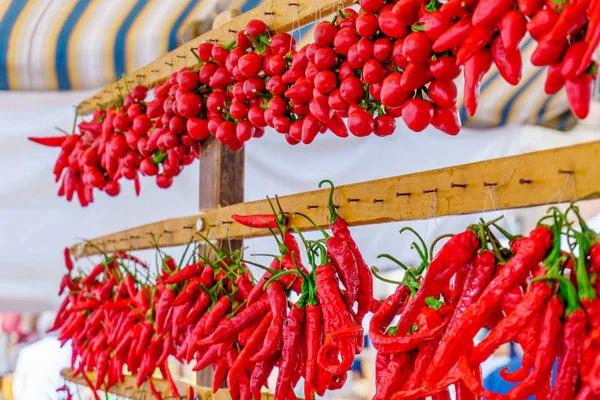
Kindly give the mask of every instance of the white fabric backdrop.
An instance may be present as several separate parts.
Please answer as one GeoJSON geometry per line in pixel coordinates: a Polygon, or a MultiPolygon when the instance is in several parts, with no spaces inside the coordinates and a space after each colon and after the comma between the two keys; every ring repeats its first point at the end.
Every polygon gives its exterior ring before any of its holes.
{"type": "MultiPolygon", "coordinates": [[[[198,210],[198,164],[189,166],[168,191],[158,189],[151,178],[142,179],[142,195],[135,198],[132,182],[124,183],[122,193],[115,199],[98,193],[93,204],[86,208],[57,197],[52,171],[59,150],[36,145],[26,140],[27,136],[56,135],[55,125],[70,131],[73,119],[73,105],[92,92],[41,93],[21,92],[0,92],[0,290],[0,311],[40,311],[56,307],[61,300],[55,295],[63,270],[62,249],[82,238],[88,238],[162,219],[192,214],[198,210]]],[[[315,189],[320,179],[331,178],[337,185],[391,176],[571,144],[580,141],[598,139],[598,128],[592,126],[573,134],[561,134],[539,128],[508,128],[484,131],[463,131],[458,137],[448,137],[434,130],[414,134],[402,126],[392,137],[341,140],[330,134],[322,135],[310,146],[289,146],[277,133],[269,132],[263,139],[251,141],[246,148],[246,200],[262,199],[266,195],[282,195],[315,189]]],[[[355,229],[357,240],[369,263],[383,266],[375,260],[378,253],[389,252],[405,259],[409,257],[411,237],[401,238],[396,231],[404,224],[387,224],[355,229]]],[[[462,216],[410,223],[420,232],[426,232],[429,240],[435,235],[463,228],[480,216],[462,216]]],[[[272,240],[257,239],[248,242],[248,253],[262,253],[275,251],[272,240]]],[[[510,229],[518,230],[515,214],[511,212],[507,222],[510,229]]],[[[499,200],[490,198],[487,209],[492,211],[499,200]]],[[[390,289],[384,285],[377,288],[383,294],[390,289]]],[[[151,261],[152,253],[143,252],[151,261]]]]}

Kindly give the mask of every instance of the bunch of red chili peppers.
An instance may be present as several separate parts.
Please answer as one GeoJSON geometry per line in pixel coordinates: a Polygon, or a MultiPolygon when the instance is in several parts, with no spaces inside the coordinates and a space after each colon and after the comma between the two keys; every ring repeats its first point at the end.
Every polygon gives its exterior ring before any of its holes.
{"type": "Polygon", "coordinates": [[[279,210],[267,215],[233,216],[234,220],[247,226],[273,229],[281,255],[275,257],[260,280],[256,283],[238,251],[226,253],[205,240],[212,253],[200,256],[194,251],[189,260],[184,262],[188,249],[179,264],[161,252],[161,269],[152,280],[145,264],[133,256],[123,253],[108,255],[88,273],[76,275],[69,251],[65,250],[66,272],[59,293],[68,292],[51,330],[60,330],[59,339],[64,343],[70,340],[73,351],[72,365],[77,374],[95,370],[97,374],[96,382],[87,382],[92,389],[108,391],[113,385],[123,380],[124,366],[135,375],[138,386],[148,381],[156,399],[161,398],[150,379],[157,368],[168,381],[172,395],[178,398],[180,394],[168,368],[168,359],[171,355],[181,362],[194,362],[194,371],[212,365],[214,369],[213,391],[217,391],[225,381],[234,399],[261,398],[261,389],[267,385],[267,379],[277,365],[279,369],[275,399],[295,399],[294,388],[302,375],[305,379],[306,398],[340,388],[345,382],[355,356],[362,350],[364,337],[361,322],[372,302],[372,277],[344,221],[336,215],[332,205],[332,237],[309,243],[298,233],[306,246],[311,270],[303,266],[297,239],[286,226],[286,217],[279,205],[279,210]],[[298,295],[294,304],[289,299],[293,291],[298,295]]]}
{"type": "Polygon", "coordinates": [[[282,134],[289,144],[312,143],[319,134],[329,130],[339,137],[376,135],[387,136],[395,132],[396,118],[401,117],[411,130],[420,131],[431,125],[450,135],[459,134],[461,123],[456,106],[458,92],[454,81],[463,71],[465,107],[471,116],[476,112],[482,79],[494,62],[505,81],[515,85],[521,80],[522,60],[519,45],[527,32],[539,43],[531,58],[533,65],[549,66],[545,89],[550,95],[565,86],[571,107],[578,118],[588,117],[592,97],[592,87],[598,68],[592,56],[600,41],[600,2],[596,0],[452,0],[442,3],[437,0],[361,0],[359,12],[349,8],[338,11],[332,21],[319,22],[314,31],[315,42],[296,50],[294,37],[286,33],[271,33],[264,22],[252,19],[227,46],[205,42],[192,51],[198,62],[196,66],[183,68],[154,89],[154,99],[146,103],[146,87],[122,88],[126,93],[111,107],[96,110],[91,120],[77,124],[79,132],[65,137],[29,138],[40,144],[62,147],[54,171],[57,180],[61,180],[59,195],[66,195],[69,202],[76,194],[83,207],[91,202],[93,188],[114,196],[120,193],[120,178],[133,180],[139,193],[138,175],[155,176],[158,187],[168,188],[183,168],[199,156],[199,142],[211,135],[233,150],[239,150],[249,139],[262,137],[267,126],[282,134]]]}
{"type": "Polygon", "coordinates": [[[600,292],[599,265],[600,246],[597,234],[591,231],[580,216],[577,206],[572,204],[565,214],[554,208],[527,237],[515,237],[499,227],[494,221],[469,227],[466,231],[455,235],[431,259],[423,241],[414,244],[423,260],[419,268],[410,268],[386,254],[381,256],[394,260],[405,269],[405,275],[395,291],[375,312],[370,327],[370,337],[377,352],[377,392],[375,399],[418,399],[430,396],[434,399],[449,399],[449,387],[454,386],[457,399],[525,399],[535,395],[537,399],[593,399],[600,396],[600,357],[598,352],[600,292]],[[507,395],[487,391],[482,384],[480,364],[493,354],[498,347],[510,341],[518,343],[523,349],[522,367],[516,371],[501,370],[503,379],[517,384],[507,395]],[[510,248],[503,248],[492,231],[494,226],[510,240],[510,248]],[[483,327],[491,331],[478,345],[472,340],[483,327]],[[561,239],[567,237],[569,251],[561,251],[561,239]],[[559,365],[551,387],[552,367],[556,360],[559,365]],[[568,218],[571,214],[576,216],[577,228],[568,218]],[[397,324],[389,326],[397,314],[400,318],[397,324]]]}
{"type": "MultiPolygon", "coordinates": [[[[60,329],[60,341],[73,343],[73,366],[78,373],[97,370],[97,381],[88,383],[94,390],[106,390],[123,379],[123,367],[135,374],[138,386],[147,381],[157,368],[169,382],[173,396],[180,396],[166,362],[171,355],[181,362],[194,363],[194,370],[214,366],[214,392],[226,381],[233,399],[257,399],[275,367],[279,368],[274,399],[293,399],[296,384],[302,376],[307,400],[343,386],[356,354],[363,350],[363,317],[374,312],[368,331],[376,353],[376,399],[449,399],[449,388],[454,386],[458,399],[525,399],[533,395],[541,399],[593,399],[600,396],[600,238],[588,228],[574,203],[563,212],[553,207],[527,237],[513,236],[500,227],[495,220],[471,226],[461,234],[441,236],[429,248],[414,230],[404,227],[419,238],[411,245],[420,254],[421,265],[410,268],[389,254],[381,254],[405,270],[401,283],[381,278],[374,266],[370,272],[345,222],[336,212],[331,181],[323,181],[331,186],[328,208],[331,215],[331,234],[321,229],[323,239],[308,241],[293,225],[290,230],[278,200],[272,214],[231,217],[243,226],[271,229],[280,250],[267,268],[242,259],[240,250],[225,252],[203,239],[211,254],[194,252],[184,263],[189,246],[179,264],[161,252],[161,267],[152,280],[144,262],[123,252],[107,256],[87,274],[75,274],[69,251],[65,250],[66,271],[59,293],[68,292],[52,330],[60,329]],[[506,395],[489,392],[482,384],[480,365],[500,346],[513,340],[524,349],[521,369],[501,372],[502,378],[518,384],[506,395]],[[373,299],[372,275],[397,285],[395,292],[382,303],[373,299]],[[256,282],[248,268],[249,263],[266,271],[256,282]],[[305,267],[294,231],[303,243],[308,261],[305,267]],[[490,333],[476,345],[473,340],[483,327],[490,333]],[[445,236],[451,237],[434,256],[434,246],[445,236]],[[510,241],[506,249],[497,237],[498,231],[510,241]],[[559,364],[551,387],[554,360],[559,364]],[[565,238],[569,248],[560,248],[565,238]]],[[[149,380],[156,399],[161,398],[149,380]]]]}

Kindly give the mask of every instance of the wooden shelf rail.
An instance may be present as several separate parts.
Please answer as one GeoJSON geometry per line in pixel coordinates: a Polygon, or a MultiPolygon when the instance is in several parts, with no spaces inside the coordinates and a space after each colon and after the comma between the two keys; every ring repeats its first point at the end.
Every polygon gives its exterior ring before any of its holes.
{"type": "MultiPolygon", "coordinates": [[[[337,211],[351,226],[430,218],[434,216],[459,215],[494,210],[518,208],[570,201],[600,190],[600,141],[531,153],[353,184],[337,187],[334,194],[334,202],[338,207],[337,211]]],[[[98,254],[100,250],[109,252],[151,248],[153,236],[159,240],[159,245],[166,247],[186,244],[193,238],[201,240],[199,233],[214,240],[251,238],[269,235],[269,230],[248,228],[232,221],[231,214],[246,214],[269,213],[271,209],[267,199],[219,208],[197,215],[166,220],[107,235],[72,247],[71,251],[76,257],[98,254]]],[[[303,217],[292,215],[297,212],[307,213],[321,228],[329,225],[329,213],[327,208],[328,188],[279,198],[284,211],[289,214],[288,222],[303,230],[314,229],[303,217]]]]}
{"type": "Polygon", "coordinates": [[[78,115],[91,114],[98,105],[112,104],[120,93],[125,93],[127,86],[140,84],[150,87],[167,80],[171,73],[177,71],[183,67],[196,65],[198,63],[189,49],[196,49],[201,42],[208,41],[216,43],[225,44],[234,40],[238,31],[244,29],[248,21],[255,19],[261,19],[268,24],[272,32],[288,32],[306,25],[323,16],[329,15],[336,11],[338,7],[345,7],[354,3],[353,0],[264,0],[261,5],[204,34],[184,44],[155,61],[115,82],[93,96],[81,102],[77,107],[76,111],[78,115]]]}
{"type": "MultiPolygon", "coordinates": [[[[132,375],[125,376],[124,382],[117,384],[109,390],[110,393],[124,398],[136,400],[142,400],[153,399],[148,383],[144,383],[141,387],[137,387],[135,383],[136,377],[132,375]]],[[[210,388],[201,386],[191,385],[193,387],[198,399],[207,400],[232,400],[228,389],[220,389],[214,394],[210,388]]],[[[166,380],[156,378],[152,378],[153,384],[163,399],[179,399],[172,395],[166,380]]],[[[85,379],[80,375],[74,378],[74,370],[70,369],[65,369],[61,371],[61,376],[67,381],[75,383],[82,386],[87,386],[85,379]]],[[[185,396],[188,392],[190,385],[182,382],[177,382],[177,387],[181,395],[185,396]]],[[[274,400],[274,395],[266,393],[262,393],[261,400],[274,400]]],[[[96,372],[88,372],[87,375],[91,382],[95,382],[96,376],[96,372]]]]}

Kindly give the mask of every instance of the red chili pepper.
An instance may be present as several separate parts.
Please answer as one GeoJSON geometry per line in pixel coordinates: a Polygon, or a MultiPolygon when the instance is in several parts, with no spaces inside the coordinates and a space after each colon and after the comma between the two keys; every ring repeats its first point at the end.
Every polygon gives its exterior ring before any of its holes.
{"type": "Polygon", "coordinates": [[[305,307],[306,313],[305,331],[304,338],[305,336],[307,350],[306,357],[306,367],[304,376],[305,380],[304,387],[305,399],[314,399],[317,374],[317,356],[321,345],[322,337],[322,315],[321,306],[318,304],[312,304],[305,307]]]}
{"type": "Polygon", "coordinates": [[[248,215],[246,216],[234,214],[230,216],[233,220],[245,226],[256,228],[264,228],[269,227],[273,229],[277,228],[277,221],[278,216],[273,214],[266,214],[248,215]]]}
{"type": "Polygon", "coordinates": [[[520,82],[522,75],[522,60],[521,53],[519,49],[509,52],[505,49],[502,38],[499,36],[492,41],[491,50],[492,58],[503,78],[511,85],[516,85],[520,82]]]}
{"type": "Polygon", "coordinates": [[[213,381],[213,393],[216,393],[221,386],[225,379],[228,371],[227,362],[227,357],[222,357],[215,363],[213,363],[214,372],[213,381]]]}
{"type": "Polygon", "coordinates": [[[281,361],[279,373],[275,390],[275,399],[278,400],[288,399],[288,395],[293,389],[292,381],[294,372],[298,366],[301,360],[300,355],[301,337],[302,327],[304,320],[304,310],[295,305],[293,305],[287,320],[287,324],[283,335],[284,341],[281,356],[281,361]]]}
{"type": "Polygon", "coordinates": [[[451,18],[460,17],[471,14],[477,4],[479,0],[450,0],[441,6],[441,11],[451,18]]]}
{"type": "Polygon", "coordinates": [[[600,8],[597,3],[597,0],[590,5],[589,9],[591,14],[590,16],[590,20],[588,24],[588,30],[585,37],[585,41],[589,44],[589,46],[583,58],[583,60],[578,73],[583,73],[593,58],[594,53],[600,43],[600,8]]]}
{"type": "Polygon", "coordinates": [[[264,361],[257,363],[252,373],[250,382],[250,386],[252,394],[254,399],[261,398],[261,389],[263,386],[267,387],[267,380],[273,369],[280,357],[279,353],[264,361]]]}
{"type": "Polygon", "coordinates": [[[450,280],[450,279],[459,268],[468,263],[479,246],[479,241],[473,231],[468,230],[452,237],[440,250],[428,267],[428,271],[420,288],[415,295],[409,302],[398,323],[398,334],[403,336],[407,334],[421,310],[426,303],[426,298],[439,295],[439,291],[444,284],[450,280]]]}
{"type": "Polygon", "coordinates": [[[204,328],[204,332],[206,335],[210,334],[217,323],[229,310],[231,306],[231,300],[227,296],[223,296],[216,302],[210,311],[206,320],[204,328]]]}
{"type": "Polygon", "coordinates": [[[435,108],[434,115],[432,120],[431,125],[437,129],[447,134],[452,136],[457,135],[460,131],[462,126],[459,113],[457,107],[452,107],[450,108],[435,108]]]}
{"type": "Polygon", "coordinates": [[[507,52],[513,52],[519,49],[519,44],[527,32],[527,21],[523,13],[512,9],[505,14],[499,24],[500,36],[502,39],[503,45],[507,52]]]}
{"type": "Polygon", "coordinates": [[[572,34],[582,29],[588,20],[588,6],[591,0],[577,0],[569,5],[560,13],[557,21],[552,28],[549,34],[549,40],[558,41],[564,40],[572,34]]]}
{"type": "Polygon", "coordinates": [[[338,287],[335,269],[331,264],[324,264],[317,267],[316,276],[317,295],[319,302],[322,306],[325,339],[324,344],[319,351],[317,361],[320,367],[334,375],[341,375],[350,369],[354,357],[354,353],[362,347],[362,328],[353,321],[346,307],[338,287]],[[329,362],[328,353],[336,354],[336,351],[339,355],[339,359],[334,363],[329,362]],[[360,339],[360,347],[357,340],[360,339]]]}
{"type": "Polygon", "coordinates": [[[553,235],[546,227],[540,226],[529,237],[521,240],[515,254],[491,281],[478,300],[469,306],[447,331],[443,338],[439,348],[432,361],[430,369],[424,379],[423,386],[429,387],[434,385],[438,376],[444,376],[456,362],[462,350],[462,344],[466,340],[473,339],[477,333],[500,304],[505,294],[513,287],[524,280],[527,275],[541,260],[549,247],[548,238],[553,235]]]}
{"type": "Polygon", "coordinates": [[[394,392],[400,390],[409,376],[411,363],[409,353],[399,353],[391,356],[386,369],[382,374],[381,380],[377,382],[376,389],[376,393],[372,400],[384,400],[389,399],[394,392]]]}
{"type": "Polygon", "coordinates": [[[526,292],[521,301],[517,306],[515,310],[504,319],[492,330],[488,336],[471,351],[470,359],[472,363],[481,363],[491,355],[501,344],[505,343],[515,337],[519,331],[521,331],[530,319],[544,306],[545,302],[553,293],[553,288],[549,286],[547,282],[538,282],[533,284],[530,290],[526,292]]]}
{"type": "Polygon", "coordinates": [[[373,297],[373,287],[372,276],[369,269],[362,256],[355,242],[352,237],[345,221],[335,213],[335,208],[332,203],[333,185],[332,190],[330,195],[329,206],[332,221],[331,228],[333,235],[344,239],[349,246],[353,253],[357,263],[359,271],[359,277],[358,310],[356,316],[356,322],[360,324],[363,318],[369,310],[371,301],[373,297]]]}
{"type": "Polygon", "coordinates": [[[82,282],[83,285],[87,287],[91,286],[94,282],[97,277],[104,272],[105,266],[102,264],[97,264],[88,275],[82,282]]]}
{"type": "Polygon", "coordinates": [[[61,147],[65,141],[69,136],[59,136],[57,137],[28,137],[28,141],[29,140],[35,143],[50,147],[61,147]]]}
{"type": "Polygon", "coordinates": [[[572,398],[575,396],[577,381],[581,359],[582,347],[586,334],[587,318],[584,312],[580,307],[567,316],[563,328],[561,342],[561,353],[557,360],[559,360],[556,377],[551,396],[552,400],[572,398]]]}
{"type": "Polygon", "coordinates": [[[156,330],[158,333],[162,333],[165,327],[166,320],[169,313],[171,309],[171,306],[176,297],[176,293],[174,289],[166,288],[163,292],[158,301],[156,305],[156,330]]]}
{"type": "Polygon", "coordinates": [[[529,17],[533,16],[536,13],[544,6],[545,0],[518,0],[518,7],[521,12],[525,15],[529,17]]]}
{"type": "Polygon", "coordinates": [[[220,323],[209,337],[200,341],[199,344],[209,344],[220,343],[229,340],[243,330],[248,325],[262,318],[267,312],[269,308],[269,300],[264,298],[251,305],[232,318],[226,318],[220,323]]]}
{"type": "Polygon", "coordinates": [[[327,128],[333,132],[336,136],[344,138],[348,137],[348,133],[347,128],[341,117],[337,111],[333,113],[331,118],[327,124],[327,128]]]}
{"type": "Polygon", "coordinates": [[[571,108],[576,117],[580,119],[586,119],[589,113],[591,107],[594,78],[590,73],[584,73],[574,80],[567,80],[565,85],[568,100],[571,108]]]}
{"type": "Polygon", "coordinates": [[[436,39],[432,47],[434,52],[439,53],[452,49],[463,44],[473,29],[472,23],[472,19],[470,15],[466,15],[436,39]]]}
{"type": "Polygon", "coordinates": [[[542,37],[533,53],[532,54],[530,60],[534,66],[544,66],[557,63],[562,57],[567,47],[567,42],[565,39],[557,41],[549,40],[549,34],[542,37]]]}
{"type": "Polygon", "coordinates": [[[177,398],[181,398],[179,391],[170,371],[167,360],[166,360],[162,363],[157,363],[162,375],[163,375],[163,379],[166,379],[168,383],[171,393],[172,397],[177,398]]]}
{"type": "Polygon", "coordinates": [[[475,9],[473,15],[473,23],[476,27],[491,28],[495,28],[496,23],[510,10],[515,7],[516,0],[480,0],[475,9]]]}
{"type": "MultiPolygon", "coordinates": [[[[570,80],[575,80],[580,75],[579,70],[582,65],[585,53],[586,53],[589,45],[583,41],[571,43],[566,52],[563,58],[561,72],[565,79],[570,80]]],[[[589,63],[588,65],[582,67],[584,71],[589,67],[589,63]]]]}
{"type": "Polygon", "coordinates": [[[562,64],[560,63],[549,65],[545,82],[544,90],[546,94],[551,95],[556,93],[564,87],[566,81],[562,73],[562,64]]]}
{"type": "Polygon", "coordinates": [[[526,25],[527,30],[533,38],[537,41],[541,40],[552,28],[556,23],[559,17],[557,13],[548,8],[546,8],[537,12],[526,25]]]}
{"type": "Polygon", "coordinates": [[[427,95],[432,102],[437,106],[441,108],[451,108],[455,106],[457,101],[457,89],[455,84],[453,81],[433,80],[428,88],[427,95]]]}
{"type": "Polygon", "coordinates": [[[479,27],[474,27],[461,46],[457,54],[457,65],[462,65],[478,54],[481,54],[483,49],[491,42],[493,35],[494,29],[479,27]]]}
{"type": "Polygon", "coordinates": [[[448,56],[433,56],[429,62],[429,68],[434,78],[444,81],[451,81],[457,78],[460,74],[462,70],[459,66],[456,65],[456,58],[448,56]]]}
{"type": "Polygon", "coordinates": [[[536,388],[541,382],[540,380],[547,376],[551,371],[560,338],[561,321],[560,320],[564,310],[562,302],[557,296],[548,301],[544,314],[541,332],[543,332],[539,340],[539,345],[533,370],[527,378],[521,383],[509,391],[508,396],[512,398],[525,398],[534,394],[536,388]]]}
{"type": "Polygon", "coordinates": [[[327,248],[327,253],[332,264],[335,268],[346,290],[345,295],[346,303],[350,309],[358,298],[359,288],[359,274],[358,265],[353,253],[346,241],[338,237],[329,237],[326,242],[327,248]]]}
{"type": "Polygon", "coordinates": [[[203,278],[200,276],[196,276],[190,280],[186,283],[183,289],[171,304],[171,307],[175,307],[184,305],[189,303],[193,301],[197,298],[197,296],[201,289],[201,285],[203,285],[203,278]]]}
{"type": "Polygon", "coordinates": [[[268,312],[250,338],[247,344],[240,353],[235,362],[230,369],[227,379],[228,387],[234,386],[234,383],[242,373],[250,369],[251,360],[257,353],[264,338],[268,331],[275,313],[268,312]]]}
{"type": "Polygon", "coordinates": [[[399,19],[402,24],[407,25],[411,25],[418,21],[418,12],[420,8],[425,2],[422,0],[400,0],[395,4],[393,8],[393,12],[399,19]]]}
{"type": "Polygon", "coordinates": [[[251,361],[253,362],[264,361],[272,355],[276,353],[280,346],[282,339],[285,321],[287,316],[287,299],[282,285],[277,282],[272,282],[267,289],[267,293],[272,314],[272,321],[267,333],[263,335],[264,341],[263,347],[256,354],[252,355],[251,361]]]}
{"type": "Polygon", "coordinates": [[[466,63],[464,73],[465,78],[464,89],[464,99],[466,110],[470,116],[474,116],[477,108],[481,87],[481,83],[484,76],[490,69],[493,61],[491,54],[489,50],[481,50],[473,55],[466,63]]]}
{"type": "Polygon", "coordinates": [[[169,285],[174,284],[178,284],[185,281],[189,280],[204,271],[208,269],[212,271],[212,268],[209,266],[205,266],[199,262],[197,263],[191,264],[183,268],[172,275],[168,277],[168,279],[164,282],[169,285]]]}
{"type": "MultiPolygon", "coordinates": [[[[433,79],[433,75],[431,73],[430,68],[428,63],[424,62],[425,63],[409,63],[405,69],[401,79],[401,88],[407,91],[411,91],[423,87],[433,79]]],[[[382,89],[382,99],[383,97],[383,87],[382,89]]]]}

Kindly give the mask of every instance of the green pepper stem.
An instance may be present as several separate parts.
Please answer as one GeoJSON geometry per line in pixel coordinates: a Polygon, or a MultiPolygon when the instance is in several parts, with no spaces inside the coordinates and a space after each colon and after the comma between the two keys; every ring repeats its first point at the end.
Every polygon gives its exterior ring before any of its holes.
{"type": "Polygon", "coordinates": [[[284,271],[280,272],[272,277],[264,284],[263,289],[263,290],[267,290],[268,286],[275,281],[279,280],[282,276],[293,274],[295,274],[299,276],[301,276],[299,272],[295,270],[286,270],[288,271],[284,271]]]}
{"type": "Polygon", "coordinates": [[[323,180],[319,183],[318,187],[321,188],[324,183],[326,183],[330,185],[330,189],[328,201],[328,208],[330,212],[330,223],[335,223],[336,219],[338,216],[333,201],[333,197],[335,189],[335,187],[332,181],[330,180],[323,180]]]}
{"type": "Polygon", "coordinates": [[[389,259],[390,260],[399,266],[404,270],[406,271],[410,268],[403,263],[394,257],[389,254],[385,253],[384,253],[377,256],[378,259],[383,258],[389,259]]]}
{"type": "Polygon", "coordinates": [[[433,260],[434,249],[436,244],[441,240],[445,238],[450,238],[454,236],[454,234],[445,234],[437,237],[431,244],[429,248],[429,253],[430,261],[433,260]]]}
{"type": "MultiPolygon", "coordinates": [[[[326,231],[314,222],[311,218],[304,214],[299,212],[295,212],[293,216],[298,215],[308,220],[308,222],[312,225],[323,234],[325,238],[329,238],[330,236],[326,231]]],[[[295,227],[293,227],[293,228],[295,232],[299,232],[299,230],[295,227]]]]}
{"type": "Polygon", "coordinates": [[[268,267],[263,266],[263,265],[246,260],[242,260],[243,263],[249,264],[264,270],[272,274],[275,274],[279,271],[268,267]]]}
{"type": "Polygon", "coordinates": [[[372,274],[378,279],[384,282],[397,285],[403,285],[407,284],[405,282],[397,281],[386,278],[385,278],[379,274],[379,270],[377,267],[373,266],[372,265],[371,270],[372,274]]]}
{"type": "Polygon", "coordinates": [[[398,232],[401,234],[406,231],[412,232],[418,239],[421,244],[422,248],[423,246],[423,251],[425,255],[425,258],[427,261],[428,257],[428,252],[426,244],[422,236],[418,234],[416,230],[411,227],[406,226],[408,227],[404,227],[398,232]]]}

